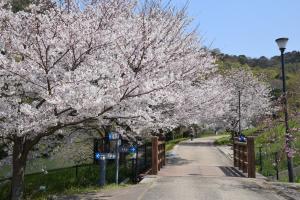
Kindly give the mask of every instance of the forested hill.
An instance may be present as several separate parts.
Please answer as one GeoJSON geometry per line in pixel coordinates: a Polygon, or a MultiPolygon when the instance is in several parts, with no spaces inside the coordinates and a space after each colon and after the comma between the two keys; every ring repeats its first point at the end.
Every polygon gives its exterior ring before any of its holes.
{"type": "MultiPolygon", "coordinates": [[[[243,66],[249,66],[255,74],[264,76],[266,81],[270,84],[273,89],[273,96],[279,97],[281,93],[282,84],[281,75],[281,63],[280,56],[275,56],[271,58],[267,58],[263,56],[259,58],[251,58],[244,55],[231,55],[223,54],[218,50],[214,50],[211,52],[218,57],[218,63],[220,67],[227,68],[231,68],[243,66]]],[[[300,111],[300,51],[294,51],[285,53],[285,59],[287,79],[288,97],[289,105],[290,109],[300,111]]]]}
{"type": "MultiPolygon", "coordinates": [[[[258,67],[261,68],[269,68],[280,67],[280,56],[276,56],[269,58],[262,56],[259,58],[251,58],[244,55],[237,55],[239,56],[219,53],[218,50],[214,50],[213,53],[217,54],[220,60],[224,62],[225,63],[238,63],[244,65],[246,64],[252,68],[258,67]]],[[[288,52],[285,54],[286,70],[290,72],[300,72],[300,51],[293,51],[292,52],[288,52]]]]}

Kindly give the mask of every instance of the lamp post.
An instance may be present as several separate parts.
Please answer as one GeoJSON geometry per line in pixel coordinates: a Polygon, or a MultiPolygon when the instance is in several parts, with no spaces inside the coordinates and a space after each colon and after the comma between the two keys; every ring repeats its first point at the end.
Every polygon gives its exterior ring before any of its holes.
{"type": "MultiPolygon", "coordinates": [[[[291,147],[291,139],[288,121],[288,112],[287,101],[286,82],[285,69],[284,56],[284,52],[286,48],[286,45],[288,41],[288,38],[279,38],[275,40],[278,45],[279,49],[281,53],[281,61],[282,79],[283,85],[282,89],[283,97],[283,108],[285,119],[285,125],[286,131],[285,135],[286,139],[286,147],[290,149],[291,147]]],[[[293,162],[292,156],[291,158],[288,152],[287,153],[287,162],[288,170],[289,182],[294,182],[293,162]]]]}
{"type": "Polygon", "coordinates": [[[241,92],[239,89],[238,94],[238,110],[239,114],[238,112],[239,122],[239,128],[238,133],[240,137],[241,133],[241,92]]]}
{"type": "Polygon", "coordinates": [[[5,55],[5,48],[4,44],[0,41],[0,53],[3,55],[5,55]]]}

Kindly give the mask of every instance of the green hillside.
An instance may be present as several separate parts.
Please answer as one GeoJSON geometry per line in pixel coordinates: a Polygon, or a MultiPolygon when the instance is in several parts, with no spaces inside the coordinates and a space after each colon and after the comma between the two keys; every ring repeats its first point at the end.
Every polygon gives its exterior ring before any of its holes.
{"type": "MultiPolygon", "coordinates": [[[[273,90],[273,94],[276,100],[280,96],[281,92],[282,85],[281,74],[281,69],[280,56],[275,56],[271,58],[267,58],[263,56],[259,58],[250,58],[243,55],[239,55],[239,56],[223,54],[216,50],[212,52],[219,58],[219,65],[224,68],[231,68],[243,66],[250,67],[256,75],[260,76],[262,79],[270,84],[273,90]]],[[[288,98],[289,107],[291,114],[295,115],[296,119],[299,113],[295,113],[300,110],[300,53],[299,51],[287,52],[285,56],[287,78],[288,98]]]]}
{"type": "MultiPolygon", "coordinates": [[[[257,135],[255,143],[257,155],[257,166],[261,173],[266,176],[274,176],[276,173],[276,166],[282,173],[280,174],[287,174],[284,173],[287,168],[285,150],[284,148],[285,144],[285,137],[284,135],[285,131],[283,114],[280,110],[269,120],[261,121],[257,127],[242,131],[246,135],[257,135]],[[259,151],[260,147],[262,151],[262,165],[259,160],[259,151]],[[275,165],[275,155],[278,155],[278,166],[275,165]]],[[[265,57],[255,58],[250,58],[243,55],[235,56],[222,54],[217,51],[213,51],[219,59],[218,60],[219,67],[225,69],[240,67],[250,67],[254,73],[261,78],[261,80],[269,83],[272,89],[274,104],[280,107],[280,98],[282,85],[281,72],[281,66],[280,57],[276,56],[269,59],[265,57]]],[[[293,51],[293,52],[286,53],[285,57],[286,65],[287,85],[288,95],[288,108],[290,120],[289,123],[291,128],[300,128],[300,52],[293,51]]],[[[292,132],[294,137],[293,146],[295,151],[296,151],[294,159],[294,166],[300,166],[300,132],[292,132]]],[[[280,175],[280,180],[284,181],[288,180],[286,175],[280,175]]],[[[299,171],[296,175],[296,181],[300,183],[300,174],[299,171]]]]}

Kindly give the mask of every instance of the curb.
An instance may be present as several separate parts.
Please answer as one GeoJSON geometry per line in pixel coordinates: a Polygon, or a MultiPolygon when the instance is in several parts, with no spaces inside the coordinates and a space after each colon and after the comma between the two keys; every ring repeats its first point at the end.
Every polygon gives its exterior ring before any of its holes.
{"type": "Polygon", "coordinates": [[[233,161],[233,158],[226,153],[222,150],[218,147],[220,146],[216,146],[216,147],[219,151],[221,153],[225,156],[227,156],[225,157],[229,159],[229,160],[233,161]]]}

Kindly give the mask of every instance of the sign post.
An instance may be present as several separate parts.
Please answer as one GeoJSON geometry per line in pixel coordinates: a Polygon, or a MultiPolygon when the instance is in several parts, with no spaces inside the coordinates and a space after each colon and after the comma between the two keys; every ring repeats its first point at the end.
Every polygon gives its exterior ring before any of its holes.
{"type": "Polygon", "coordinates": [[[106,182],[106,161],[105,156],[101,156],[100,161],[99,159],[100,171],[100,179],[99,184],[101,187],[105,186],[106,182]]]}
{"type": "Polygon", "coordinates": [[[99,184],[101,187],[105,185],[106,169],[106,160],[111,160],[115,159],[116,170],[115,173],[115,181],[117,185],[119,182],[119,154],[120,152],[129,151],[128,148],[120,147],[122,148],[118,147],[121,145],[120,134],[115,132],[111,132],[106,135],[106,141],[111,142],[115,142],[115,151],[113,152],[102,153],[103,149],[99,148],[99,143],[97,139],[94,140],[94,161],[98,161],[99,164],[100,176],[99,184]]]}
{"type": "Polygon", "coordinates": [[[108,135],[108,140],[111,141],[115,141],[115,158],[116,170],[115,175],[116,183],[118,186],[119,174],[119,146],[121,142],[120,139],[120,134],[115,132],[110,132],[108,135]]]}
{"type": "Polygon", "coordinates": [[[106,178],[106,159],[105,155],[101,154],[100,152],[96,152],[95,155],[95,159],[98,160],[99,166],[99,183],[100,187],[101,187],[105,186],[106,178]]]}
{"type": "Polygon", "coordinates": [[[137,174],[136,168],[137,162],[136,157],[137,159],[136,152],[136,147],[132,146],[131,145],[128,149],[128,152],[130,156],[132,163],[132,180],[135,184],[137,180],[137,178],[136,180],[137,174]]]}
{"type": "Polygon", "coordinates": [[[119,140],[117,140],[116,143],[116,151],[115,149],[116,153],[116,160],[115,158],[116,164],[116,177],[115,175],[116,179],[116,183],[118,186],[119,174],[119,140]]]}

